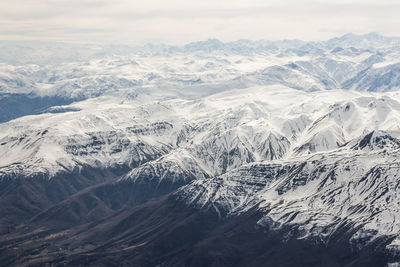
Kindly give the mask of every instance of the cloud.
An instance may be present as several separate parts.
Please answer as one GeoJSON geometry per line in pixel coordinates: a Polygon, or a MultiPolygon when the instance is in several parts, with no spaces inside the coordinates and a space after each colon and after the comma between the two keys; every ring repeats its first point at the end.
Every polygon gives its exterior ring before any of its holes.
{"type": "Polygon", "coordinates": [[[155,40],[173,44],[181,44],[186,42],[211,38],[216,38],[226,41],[244,38],[253,39],[275,39],[294,38],[310,40],[320,40],[349,32],[362,33],[374,31],[389,35],[400,35],[400,2],[389,0],[374,1],[370,0],[334,1],[312,0],[261,1],[257,0],[221,0],[217,2],[208,0],[201,1],[163,0],[132,1],[124,0],[2,0],[0,12],[0,39],[32,39],[89,42],[126,43],[141,43],[155,40]]]}

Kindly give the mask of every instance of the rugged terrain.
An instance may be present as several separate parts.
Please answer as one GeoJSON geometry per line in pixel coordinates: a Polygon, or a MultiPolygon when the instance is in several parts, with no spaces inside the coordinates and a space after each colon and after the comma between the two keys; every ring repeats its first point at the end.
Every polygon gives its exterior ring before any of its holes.
{"type": "Polygon", "coordinates": [[[50,53],[35,65],[21,51],[11,59],[0,53],[4,63],[0,66],[0,213],[0,265],[39,266],[45,264],[63,265],[144,266],[370,266],[396,265],[400,261],[399,195],[400,107],[400,39],[371,34],[360,36],[350,34],[324,42],[280,41],[242,41],[227,43],[211,40],[179,47],[103,48],[82,48],[86,55],[73,60],[65,55],[70,49],[59,47],[59,58],[50,53]]]}

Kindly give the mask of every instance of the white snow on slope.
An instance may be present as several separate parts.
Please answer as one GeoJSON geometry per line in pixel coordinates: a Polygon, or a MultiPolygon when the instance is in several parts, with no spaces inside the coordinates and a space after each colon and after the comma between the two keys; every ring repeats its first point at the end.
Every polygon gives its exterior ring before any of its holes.
{"type": "Polygon", "coordinates": [[[54,106],[37,115],[26,116],[0,124],[0,179],[29,178],[44,174],[49,180],[62,172],[72,172],[87,167],[103,169],[126,166],[132,169],[116,182],[159,184],[167,180],[180,185],[187,184],[176,193],[183,201],[199,208],[212,208],[222,215],[233,216],[256,206],[264,215],[257,226],[279,229],[288,224],[299,228],[298,238],[320,237],[325,242],[336,229],[345,226],[358,230],[353,236],[352,242],[369,241],[381,236],[396,237],[389,248],[397,249],[400,242],[398,181],[400,120],[399,69],[399,54],[395,39],[376,49],[367,43],[380,43],[374,36],[365,36],[361,46],[353,47],[359,38],[350,35],[324,44],[308,44],[301,42],[261,43],[272,47],[245,53],[234,53],[237,44],[229,44],[231,48],[213,50],[209,43],[198,43],[170,53],[139,53],[127,56],[114,56],[94,57],[86,62],[71,62],[48,66],[28,65],[17,66],[0,64],[0,101],[11,95],[57,96],[79,101],[67,106],[54,106]]]}

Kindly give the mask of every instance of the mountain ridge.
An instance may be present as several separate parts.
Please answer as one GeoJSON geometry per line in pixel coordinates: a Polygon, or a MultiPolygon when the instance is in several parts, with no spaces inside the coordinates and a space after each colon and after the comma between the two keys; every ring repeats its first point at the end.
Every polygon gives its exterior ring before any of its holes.
{"type": "Polygon", "coordinates": [[[0,265],[84,265],[115,266],[122,264],[144,266],[292,266],[296,260],[300,266],[389,266],[400,262],[399,193],[400,109],[399,78],[400,50],[396,40],[373,34],[358,36],[350,34],[322,43],[305,43],[298,41],[223,43],[217,40],[189,44],[180,51],[164,46],[148,46],[146,52],[121,56],[102,53],[90,59],[77,57],[73,62],[63,62],[56,65],[0,64],[0,265]]]}

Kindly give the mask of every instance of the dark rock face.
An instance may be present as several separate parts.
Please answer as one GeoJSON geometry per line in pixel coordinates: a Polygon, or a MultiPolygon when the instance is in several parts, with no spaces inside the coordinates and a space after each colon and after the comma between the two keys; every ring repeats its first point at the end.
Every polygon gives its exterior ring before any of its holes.
{"type": "Polygon", "coordinates": [[[44,174],[37,175],[32,177],[6,177],[2,176],[0,182],[0,212],[2,215],[0,219],[0,233],[9,232],[19,225],[27,222],[38,214],[86,188],[111,180],[116,177],[129,170],[125,165],[118,168],[107,170],[101,170],[87,167],[78,172],[68,173],[60,173],[51,179],[44,174]]]}
{"type": "Polygon", "coordinates": [[[372,136],[374,132],[372,132],[368,134],[360,141],[359,146],[361,149],[365,148],[368,144],[369,143],[370,143],[372,136]]]}
{"type": "Polygon", "coordinates": [[[213,266],[384,266],[390,259],[384,249],[390,238],[382,238],[360,250],[349,242],[350,234],[348,228],[344,227],[336,231],[328,243],[323,243],[317,240],[300,240],[293,238],[296,234],[296,227],[285,228],[277,231],[254,227],[262,215],[254,209],[235,217],[221,219],[216,212],[193,209],[176,200],[171,196],[165,196],[136,206],[123,208],[104,218],[73,228],[32,228],[29,232],[22,234],[15,232],[5,236],[0,243],[0,258],[3,265],[23,265],[40,266],[45,263],[57,266],[213,266]]]}
{"type": "Polygon", "coordinates": [[[356,149],[354,150],[360,149],[362,150],[366,148],[373,149],[375,148],[380,149],[396,149],[400,148],[400,141],[396,138],[387,133],[378,131],[378,132],[373,131],[363,137],[358,144],[352,147],[352,149],[356,149]]]}
{"type": "MultiPolygon", "coordinates": [[[[303,233],[299,225],[289,224],[278,229],[259,224],[260,220],[270,212],[268,207],[261,208],[257,205],[239,214],[230,213],[218,204],[220,199],[202,206],[195,203],[202,203],[195,198],[189,206],[181,188],[190,182],[186,194],[199,196],[210,193],[209,188],[192,186],[198,181],[191,179],[176,179],[170,176],[160,180],[155,176],[167,173],[161,170],[154,172],[138,172],[136,179],[123,179],[132,170],[126,166],[120,166],[113,169],[96,169],[87,167],[73,173],[63,173],[50,179],[44,175],[35,177],[2,177],[0,189],[1,218],[0,249],[0,266],[42,266],[47,264],[53,266],[385,266],[389,262],[399,261],[400,257],[388,252],[386,247],[394,238],[390,236],[381,236],[374,240],[352,239],[358,229],[350,221],[342,223],[326,240],[316,237],[300,238],[303,233]]],[[[318,162],[300,163],[291,165],[279,164],[252,164],[228,174],[229,182],[233,184],[234,196],[246,195],[247,190],[260,191],[284,174],[289,177],[275,189],[281,195],[292,189],[303,186],[311,180],[307,175],[307,166],[318,162]]],[[[215,185],[216,190],[231,190],[223,187],[224,175],[219,178],[204,177],[215,185]]],[[[322,164],[311,173],[313,177],[321,174],[331,177],[328,167],[322,164]]]]}

